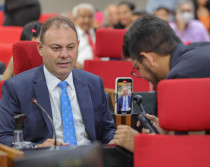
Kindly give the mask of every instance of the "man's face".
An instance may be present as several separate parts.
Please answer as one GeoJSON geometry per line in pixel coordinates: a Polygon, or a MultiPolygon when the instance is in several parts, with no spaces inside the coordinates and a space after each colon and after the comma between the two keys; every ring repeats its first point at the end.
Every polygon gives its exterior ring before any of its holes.
{"type": "Polygon", "coordinates": [[[75,31],[73,29],[66,25],[61,25],[60,29],[54,26],[50,27],[46,32],[44,36],[44,44],[38,43],[38,49],[40,54],[43,58],[43,62],[48,71],[55,76],[61,80],[65,80],[71,72],[75,66],[76,64],[78,53],[78,47],[79,43],[77,39],[75,31]]]}
{"type": "Polygon", "coordinates": [[[127,96],[128,95],[128,91],[127,87],[124,87],[123,90],[123,96],[127,96]]]}
{"type": "Polygon", "coordinates": [[[123,4],[124,5],[120,5],[118,9],[119,16],[120,22],[121,24],[127,27],[128,26],[132,23],[132,20],[133,16],[132,12],[129,8],[128,6],[123,4]]]}
{"type": "Polygon", "coordinates": [[[179,8],[179,12],[183,13],[186,12],[193,13],[194,12],[192,6],[191,5],[187,3],[184,3],[180,5],[179,8]]]}
{"type": "Polygon", "coordinates": [[[147,60],[146,61],[143,57],[142,62],[136,61],[138,60],[134,60],[132,59],[133,66],[134,65],[136,65],[139,70],[139,72],[141,75],[141,77],[145,79],[155,85],[157,85],[157,84],[160,80],[158,79],[158,75],[155,73],[157,72],[152,69],[154,68],[151,68],[151,66],[147,60]]]}
{"type": "Polygon", "coordinates": [[[160,9],[160,10],[155,11],[155,16],[164,20],[168,22],[170,17],[169,13],[164,9],[160,9]]]}
{"type": "Polygon", "coordinates": [[[113,26],[117,24],[119,20],[117,11],[117,7],[115,6],[111,6],[107,9],[108,15],[105,16],[105,18],[109,26],[113,26]]]}
{"type": "Polygon", "coordinates": [[[80,9],[78,12],[78,14],[76,18],[75,19],[75,23],[82,29],[86,32],[88,32],[92,27],[94,20],[94,16],[92,12],[90,10],[86,9],[80,9]]]}

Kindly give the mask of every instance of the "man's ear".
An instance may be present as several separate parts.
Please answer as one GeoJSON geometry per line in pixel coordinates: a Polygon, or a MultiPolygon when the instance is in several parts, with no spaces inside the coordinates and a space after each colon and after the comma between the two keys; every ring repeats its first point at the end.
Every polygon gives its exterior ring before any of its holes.
{"type": "Polygon", "coordinates": [[[39,42],[36,43],[36,44],[38,52],[39,52],[40,56],[42,56],[42,51],[43,45],[39,42]]]}
{"type": "Polygon", "coordinates": [[[154,66],[155,62],[155,60],[153,54],[150,52],[142,52],[141,51],[140,56],[142,56],[142,58],[148,62],[151,66],[154,66]]]}

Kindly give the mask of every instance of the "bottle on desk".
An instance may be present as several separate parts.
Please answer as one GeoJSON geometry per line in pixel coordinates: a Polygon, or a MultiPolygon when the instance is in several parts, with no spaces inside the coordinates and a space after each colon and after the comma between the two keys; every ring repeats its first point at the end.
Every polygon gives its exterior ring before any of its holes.
{"type": "Polygon", "coordinates": [[[14,116],[15,124],[14,137],[13,144],[13,148],[20,150],[27,148],[32,148],[32,146],[31,142],[24,141],[23,138],[23,133],[24,121],[26,117],[26,115],[24,114],[18,114],[20,115],[16,115],[14,116]]]}

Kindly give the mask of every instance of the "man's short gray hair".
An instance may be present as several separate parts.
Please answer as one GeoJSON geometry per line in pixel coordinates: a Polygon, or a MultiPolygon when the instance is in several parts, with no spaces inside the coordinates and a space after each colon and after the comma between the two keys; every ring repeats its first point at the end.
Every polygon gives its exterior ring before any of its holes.
{"type": "Polygon", "coordinates": [[[177,8],[177,12],[179,10],[181,5],[186,4],[192,5],[191,6],[194,12],[195,8],[194,3],[190,0],[182,0],[178,3],[177,8]]]}
{"type": "Polygon", "coordinates": [[[73,7],[72,12],[73,17],[76,18],[78,15],[78,11],[81,9],[86,9],[92,12],[93,16],[95,14],[95,10],[94,6],[88,3],[81,3],[73,7]]]}

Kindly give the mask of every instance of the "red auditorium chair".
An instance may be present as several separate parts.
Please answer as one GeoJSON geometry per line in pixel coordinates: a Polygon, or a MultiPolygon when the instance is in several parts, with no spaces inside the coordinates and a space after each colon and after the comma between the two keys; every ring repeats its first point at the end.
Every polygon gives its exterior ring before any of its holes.
{"type": "Polygon", "coordinates": [[[131,62],[130,61],[126,61],[118,60],[122,58],[122,50],[123,38],[126,31],[127,30],[121,29],[102,28],[104,29],[98,29],[96,32],[96,43],[95,47],[96,51],[96,56],[99,57],[108,57],[111,59],[118,59],[116,60],[105,61],[93,60],[86,60],[84,64],[84,70],[100,76],[102,79],[104,83],[104,87],[106,88],[113,89],[115,88],[115,79],[118,77],[132,77],[133,79],[133,83],[134,87],[133,91],[137,92],[148,91],[152,90],[152,87],[150,83],[145,80],[141,78],[137,78],[131,75],[130,74],[132,70],[133,66],[131,62]]]}
{"type": "MultiPolygon", "coordinates": [[[[181,79],[167,80],[161,81],[158,85],[157,89],[158,111],[159,122],[161,127],[169,131],[193,131],[210,130],[210,92],[209,94],[210,86],[210,78],[205,78],[201,79],[181,79]]],[[[195,134],[187,135],[158,135],[144,134],[140,134],[135,137],[134,164],[135,167],[146,167],[150,166],[161,167],[191,167],[210,166],[210,135],[195,134]]]]}
{"type": "Polygon", "coordinates": [[[125,29],[118,29],[104,28],[102,29],[98,29],[96,32],[96,44],[95,42],[96,56],[99,57],[107,57],[121,59],[122,57],[122,47],[124,35],[126,31],[125,29]]]}
{"type": "Polygon", "coordinates": [[[12,47],[12,44],[20,40],[21,32],[22,34],[23,27],[13,26],[0,26],[0,44],[2,43],[6,43],[11,45],[12,47]]]}
{"type": "Polygon", "coordinates": [[[2,25],[4,21],[4,12],[2,11],[0,11],[0,25],[2,25]]]}
{"type": "Polygon", "coordinates": [[[4,62],[6,65],[7,66],[12,55],[12,44],[8,44],[0,43],[0,62],[4,62]]]}
{"type": "Polygon", "coordinates": [[[59,14],[57,13],[44,13],[40,15],[39,21],[42,23],[43,23],[49,18],[53,16],[55,16],[59,14]]]}
{"type": "Polygon", "coordinates": [[[36,42],[32,41],[19,41],[13,45],[13,55],[14,71],[15,75],[16,75],[22,72],[38,66],[42,64],[43,62],[42,58],[38,52],[36,45],[36,42]]]}
{"type": "Polygon", "coordinates": [[[12,56],[12,45],[16,42],[20,40],[20,36],[23,28],[22,27],[8,26],[0,26],[0,57],[0,61],[5,63],[7,65],[9,61],[11,56],[12,56]]]}
{"type": "Polygon", "coordinates": [[[1,98],[1,91],[4,81],[2,79],[0,82],[0,100],[1,98]]]}

